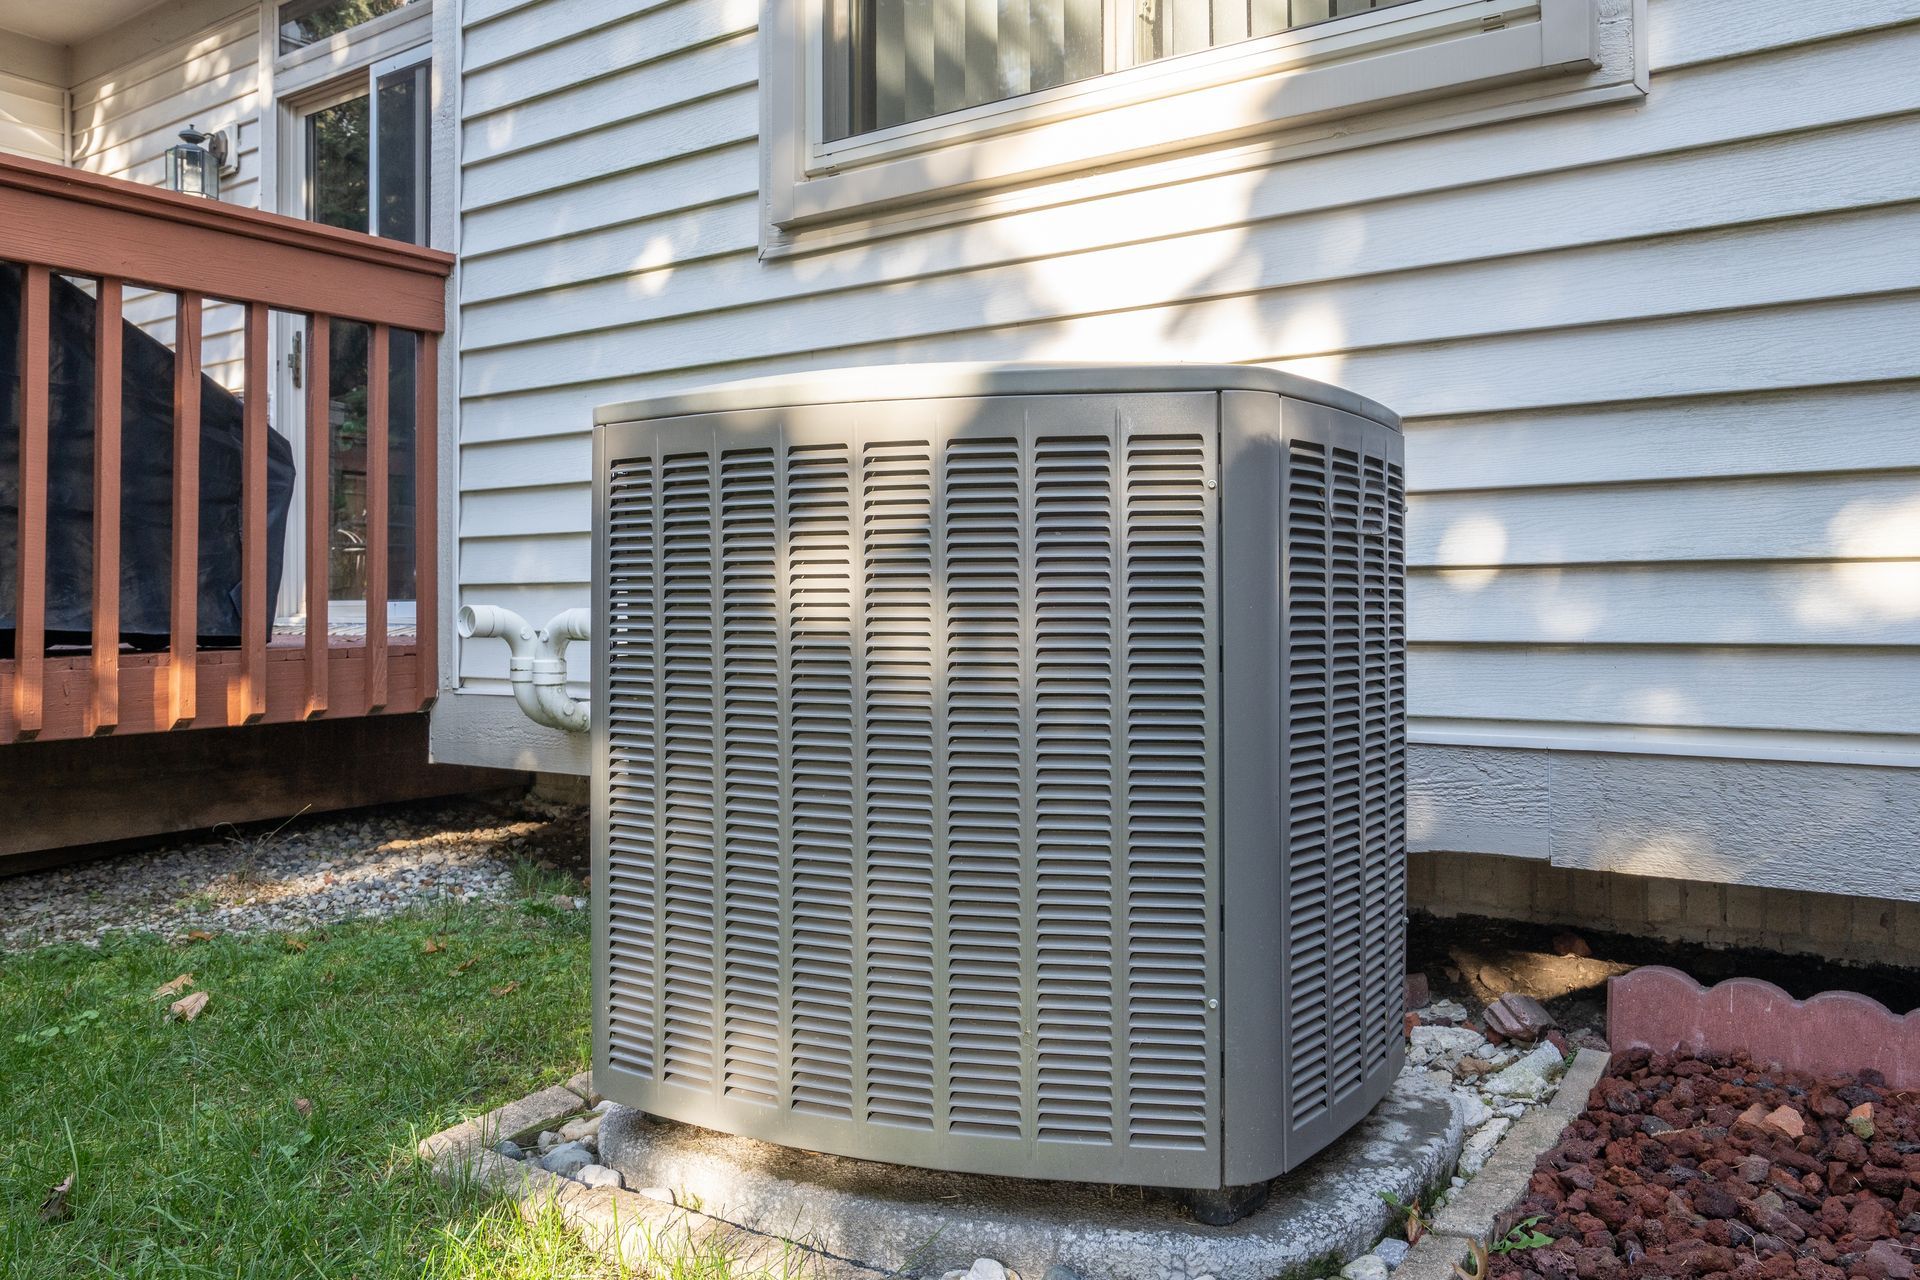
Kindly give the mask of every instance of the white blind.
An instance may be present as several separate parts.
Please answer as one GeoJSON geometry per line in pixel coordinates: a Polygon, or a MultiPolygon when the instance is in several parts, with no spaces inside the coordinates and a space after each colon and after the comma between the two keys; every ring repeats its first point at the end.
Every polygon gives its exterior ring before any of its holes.
{"type": "Polygon", "coordinates": [[[841,78],[845,96],[832,98],[830,137],[837,138],[881,129],[1061,85],[1134,64],[1187,53],[1405,2],[1401,0],[842,0],[832,32],[850,47],[834,50],[829,69],[841,78]]]}

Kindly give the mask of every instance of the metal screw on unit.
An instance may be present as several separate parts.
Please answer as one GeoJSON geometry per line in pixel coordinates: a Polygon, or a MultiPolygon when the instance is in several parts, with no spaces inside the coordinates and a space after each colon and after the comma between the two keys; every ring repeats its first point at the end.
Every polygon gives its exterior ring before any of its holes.
{"type": "Polygon", "coordinates": [[[1219,1002],[1217,998],[1209,998],[1206,1002],[1206,1007],[1210,1010],[1216,1010],[1219,1006],[1219,1002]]]}

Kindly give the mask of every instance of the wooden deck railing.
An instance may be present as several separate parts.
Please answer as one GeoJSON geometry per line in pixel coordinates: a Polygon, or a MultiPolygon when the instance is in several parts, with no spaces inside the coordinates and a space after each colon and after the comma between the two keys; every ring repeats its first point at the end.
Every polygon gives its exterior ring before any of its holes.
{"type": "Polygon", "coordinates": [[[0,743],[417,710],[437,688],[437,356],[451,255],[8,156],[0,156],[0,260],[21,267],[19,439],[13,658],[0,660],[0,743]],[[128,287],[175,294],[169,645],[165,653],[121,653],[122,301],[128,287]],[[96,281],[91,647],[75,655],[46,652],[51,283],[56,274],[96,281]],[[207,300],[244,307],[240,641],[234,650],[198,648],[201,318],[207,300]],[[370,325],[368,368],[366,610],[365,638],[328,643],[329,333],[332,318],[370,325]],[[267,508],[270,309],[308,316],[307,448],[295,468],[305,496],[306,630],[302,644],[270,644],[267,508]],[[411,644],[388,642],[388,349],[394,332],[418,335],[414,445],[416,626],[411,644]]]}

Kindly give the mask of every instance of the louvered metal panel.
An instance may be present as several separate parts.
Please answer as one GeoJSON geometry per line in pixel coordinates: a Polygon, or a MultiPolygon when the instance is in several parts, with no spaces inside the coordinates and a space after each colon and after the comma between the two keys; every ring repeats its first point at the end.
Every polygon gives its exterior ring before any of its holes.
{"type": "Polygon", "coordinates": [[[1184,370],[1092,372],[1078,395],[1058,369],[966,380],[1002,394],[939,394],[928,384],[883,398],[744,388],[605,412],[596,438],[598,601],[608,640],[596,653],[596,1067],[608,1096],[671,1117],[818,1150],[961,1170],[1191,1187],[1268,1177],[1302,1158],[1369,1108],[1398,1066],[1403,890],[1404,641],[1399,437],[1388,414],[1332,392],[1295,423],[1295,380],[1222,370],[1218,387],[1184,370]],[[1257,748],[1223,772],[1226,740],[1257,748]]]}

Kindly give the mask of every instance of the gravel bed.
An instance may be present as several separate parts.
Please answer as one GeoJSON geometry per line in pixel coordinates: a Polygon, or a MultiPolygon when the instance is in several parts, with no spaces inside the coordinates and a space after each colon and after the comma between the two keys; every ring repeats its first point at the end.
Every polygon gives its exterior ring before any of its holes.
{"type": "Polygon", "coordinates": [[[519,864],[585,874],[586,818],[579,809],[526,800],[467,800],[425,802],[204,833],[154,849],[0,879],[0,953],[58,942],[96,943],[114,931],[186,932],[291,931],[354,918],[379,917],[448,901],[495,901],[514,895],[519,864]]]}
{"type": "Polygon", "coordinates": [[[1598,1280],[1678,1277],[1723,1280],[1912,1280],[1920,1253],[1920,1094],[1888,1090],[1875,1072],[1826,1078],[1761,1066],[1739,1059],[1701,1059],[1634,1052],[1622,1055],[1557,1146],[1541,1158],[1513,1218],[1539,1217],[1538,1228],[1554,1244],[1495,1257],[1494,1280],[1598,1280]]]}

